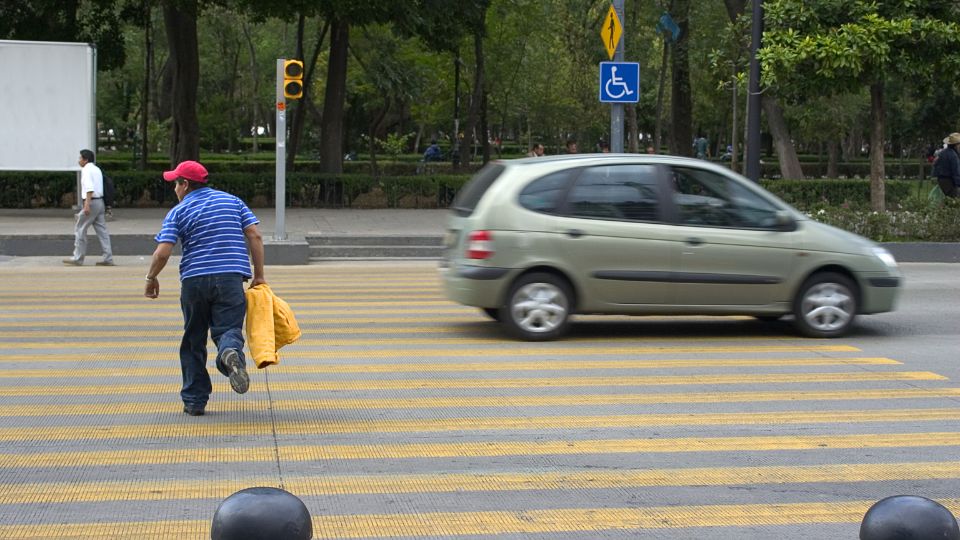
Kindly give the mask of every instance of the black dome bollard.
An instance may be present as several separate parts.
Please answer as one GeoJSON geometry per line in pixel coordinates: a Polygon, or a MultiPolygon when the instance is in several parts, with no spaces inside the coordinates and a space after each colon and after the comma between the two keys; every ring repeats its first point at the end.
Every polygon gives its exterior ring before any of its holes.
{"type": "Polygon", "coordinates": [[[236,492],[222,501],[214,515],[211,533],[211,540],[310,540],[312,536],[312,523],[310,514],[303,502],[291,493],[281,489],[269,487],[253,487],[236,492]]]}
{"type": "Polygon", "coordinates": [[[960,540],[960,529],[956,519],[946,507],[925,497],[906,495],[898,495],[883,499],[874,504],[865,514],[860,529],[859,540],[960,540]]]}

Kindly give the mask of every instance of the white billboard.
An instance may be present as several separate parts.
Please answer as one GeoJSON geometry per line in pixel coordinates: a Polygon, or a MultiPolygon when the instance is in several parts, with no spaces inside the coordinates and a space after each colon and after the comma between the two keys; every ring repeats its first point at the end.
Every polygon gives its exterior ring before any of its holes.
{"type": "Polygon", "coordinates": [[[36,42],[0,40],[0,170],[33,171],[79,171],[77,160],[80,150],[86,148],[96,151],[96,52],[92,45],[83,43],[36,42]]]}

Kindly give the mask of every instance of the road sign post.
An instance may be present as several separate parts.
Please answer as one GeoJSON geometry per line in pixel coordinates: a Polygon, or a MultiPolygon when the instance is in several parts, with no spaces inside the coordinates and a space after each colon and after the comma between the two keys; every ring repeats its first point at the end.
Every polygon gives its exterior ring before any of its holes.
{"type": "MultiPolygon", "coordinates": [[[[610,59],[623,63],[625,51],[621,21],[624,11],[624,0],[614,0],[609,9],[600,33],[610,59]]],[[[604,101],[603,62],[601,68],[601,102],[611,102],[611,112],[610,148],[611,152],[623,152],[624,146],[624,116],[623,101],[614,99],[604,101]]],[[[639,96],[639,84],[637,84],[635,95],[639,96]]],[[[626,102],[638,102],[637,98],[626,102]]]]}

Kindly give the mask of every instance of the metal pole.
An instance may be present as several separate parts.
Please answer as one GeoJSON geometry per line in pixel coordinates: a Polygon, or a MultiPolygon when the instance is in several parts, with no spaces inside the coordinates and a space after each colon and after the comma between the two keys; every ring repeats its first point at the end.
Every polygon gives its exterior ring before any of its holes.
{"type": "MultiPolygon", "coordinates": [[[[621,153],[624,149],[624,105],[621,103],[613,103],[611,109],[610,151],[614,153],[621,153]]],[[[620,40],[617,46],[614,56],[614,61],[620,62],[624,61],[625,53],[625,36],[626,32],[625,27],[620,40]]],[[[620,20],[624,22],[624,0],[613,0],[612,4],[620,20]]]]}
{"type": "Polygon", "coordinates": [[[460,161],[459,154],[459,133],[460,111],[460,97],[459,93],[460,81],[460,67],[461,61],[458,48],[455,57],[455,85],[454,108],[454,131],[451,143],[451,160],[454,165],[458,165],[460,161]]]}
{"type": "Polygon", "coordinates": [[[285,149],[286,130],[285,111],[285,98],[283,89],[284,75],[284,65],[285,59],[277,59],[276,96],[276,117],[275,136],[276,166],[276,195],[275,199],[276,213],[274,239],[279,241],[286,240],[285,223],[285,149]]]}
{"type": "Polygon", "coordinates": [[[749,89],[748,98],[748,123],[746,169],[746,177],[758,183],[761,173],[760,166],[761,98],[759,81],[760,77],[760,67],[757,52],[760,47],[763,28],[763,13],[762,0],[753,0],[751,53],[749,89]]]}

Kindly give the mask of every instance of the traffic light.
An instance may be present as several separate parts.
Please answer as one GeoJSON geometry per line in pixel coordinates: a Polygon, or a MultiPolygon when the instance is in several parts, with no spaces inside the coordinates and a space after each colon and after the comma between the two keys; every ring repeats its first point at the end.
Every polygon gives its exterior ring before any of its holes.
{"type": "Polygon", "coordinates": [[[283,87],[285,99],[300,99],[303,95],[303,77],[304,69],[303,62],[299,60],[285,60],[283,69],[284,73],[284,80],[283,87]]]}

